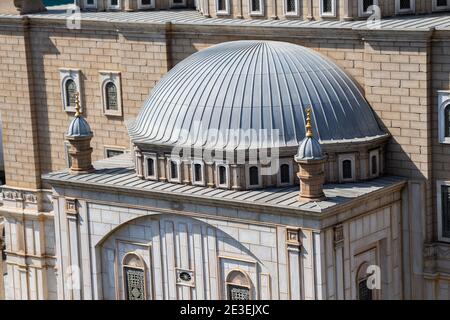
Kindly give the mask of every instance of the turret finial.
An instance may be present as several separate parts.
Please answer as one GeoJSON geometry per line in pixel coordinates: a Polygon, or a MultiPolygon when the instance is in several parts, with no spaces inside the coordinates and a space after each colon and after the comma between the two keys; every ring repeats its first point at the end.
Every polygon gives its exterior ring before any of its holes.
{"type": "Polygon", "coordinates": [[[311,118],[312,108],[310,107],[309,106],[306,110],[307,115],[306,122],[306,137],[311,138],[309,137],[313,137],[313,132],[311,122],[311,118]]]}
{"type": "Polygon", "coordinates": [[[79,92],[76,92],[75,95],[75,111],[76,109],[75,117],[80,117],[82,113],[81,110],[79,95],[79,92]]]}

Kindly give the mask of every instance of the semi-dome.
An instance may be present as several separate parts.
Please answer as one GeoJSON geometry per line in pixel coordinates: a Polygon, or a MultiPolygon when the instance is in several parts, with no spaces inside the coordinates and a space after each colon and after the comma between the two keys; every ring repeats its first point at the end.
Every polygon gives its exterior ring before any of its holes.
{"type": "Polygon", "coordinates": [[[160,80],[151,93],[137,118],[129,127],[129,132],[133,142],[147,144],[189,146],[209,148],[228,149],[260,147],[263,143],[261,129],[266,129],[272,142],[284,146],[298,146],[305,136],[305,110],[310,105],[313,109],[313,122],[317,137],[321,142],[362,139],[384,135],[377,122],[372,110],[354,80],[332,61],[313,50],[294,44],[272,41],[235,41],[219,44],[198,52],[179,63],[160,80]]]}

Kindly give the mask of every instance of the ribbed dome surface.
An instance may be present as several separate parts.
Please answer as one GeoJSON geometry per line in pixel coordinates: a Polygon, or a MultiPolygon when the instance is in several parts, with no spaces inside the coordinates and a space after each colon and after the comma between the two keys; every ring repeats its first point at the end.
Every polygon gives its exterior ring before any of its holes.
{"type": "Polygon", "coordinates": [[[82,117],[80,116],[76,116],[72,121],[70,124],[67,132],[67,136],[74,137],[87,137],[92,135],[92,132],[89,125],[86,120],[82,117]]]}
{"type": "Polygon", "coordinates": [[[371,109],[353,80],[334,63],[320,54],[304,47],[288,43],[272,41],[234,41],[213,46],[192,55],[178,64],[160,80],[153,90],[134,123],[129,128],[131,139],[136,142],[169,145],[187,145],[212,148],[246,148],[259,147],[263,144],[259,135],[242,134],[237,137],[229,130],[238,129],[266,129],[270,131],[277,128],[280,132],[272,138],[278,139],[279,146],[298,146],[305,136],[305,110],[309,105],[313,108],[312,120],[317,138],[322,141],[372,137],[384,134],[379,127],[371,109]],[[222,134],[212,134],[208,129],[217,129],[222,134]]]}
{"type": "Polygon", "coordinates": [[[321,147],[318,141],[313,137],[306,137],[300,144],[297,154],[295,158],[297,160],[320,160],[324,158],[321,147]]]}

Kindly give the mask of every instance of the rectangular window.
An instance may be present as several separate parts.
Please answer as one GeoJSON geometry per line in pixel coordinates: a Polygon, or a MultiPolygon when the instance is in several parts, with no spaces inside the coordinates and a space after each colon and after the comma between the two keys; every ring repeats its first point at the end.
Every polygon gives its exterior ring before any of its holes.
{"type": "Polygon", "coordinates": [[[147,9],[154,8],[154,3],[153,1],[155,0],[139,0],[138,3],[138,8],[141,9],[147,9]]]}
{"type": "Polygon", "coordinates": [[[97,0],[85,0],[85,2],[84,3],[86,8],[96,8],[97,6],[97,0]]]}
{"type": "Polygon", "coordinates": [[[105,154],[107,158],[109,158],[124,154],[124,150],[120,149],[113,149],[105,148],[105,154]]]}
{"type": "Polygon", "coordinates": [[[298,15],[297,5],[298,1],[297,3],[298,0],[285,0],[285,13],[287,16],[294,15],[298,15]]]}
{"type": "Polygon", "coordinates": [[[218,15],[226,15],[230,14],[229,5],[229,0],[216,0],[216,11],[218,15]]]}
{"type": "Polygon", "coordinates": [[[180,174],[181,160],[178,158],[169,158],[168,161],[168,178],[169,182],[181,183],[181,172],[180,174]]]}
{"type": "Polygon", "coordinates": [[[111,9],[120,9],[120,0],[108,0],[108,8],[111,9]]]}
{"type": "Polygon", "coordinates": [[[356,160],[355,154],[339,154],[338,156],[339,172],[339,181],[342,182],[352,182],[356,180],[355,162],[356,160]]]}
{"type": "Polygon", "coordinates": [[[359,0],[358,4],[358,8],[359,16],[362,17],[368,16],[373,14],[374,11],[372,7],[378,5],[378,0],[359,0]]]}
{"type": "Polygon", "coordinates": [[[220,188],[229,188],[229,165],[224,162],[217,162],[216,165],[216,186],[220,188]]]}
{"type": "Polygon", "coordinates": [[[250,4],[250,15],[259,15],[259,16],[263,15],[264,11],[263,12],[264,8],[263,0],[249,0],[250,4]]]}
{"type": "Polygon", "coordinates": [[[415,0],[396,0],[396,12],[397,14],[406,13],[411,13],[415,11],[415,0]]]}
{"type": "Polygon", "coordinates": [[[186,4],[185,0],[171,0],[171,7],[176,7],[185,6],[186,4]]]}
{"type": "Polygon", "coordinates": [[[441,225],[442,231],[442,236],[446,238],[450,238],[450,186],[443,186],[441,187],[442,197],[442,227],[441,225]]]}
{"type": "Polygon", "coordinates": [[[336,0],[320,0],[320,12],[322,17],[335,17],[336,15],[336,0]]]}
{"type": "Polygon", "coordinates": [[[156,153],[145,153],[143,154],[144,160],[144,175],[146,179],[157,180],[158,180],[157,163],[158,158],[156,153]]]}
{"type": "Polygon", "coordinates": [[[433,11],[438,11],[450,9],[450,0],[433,0],[433,11]]]}
{"type": "Polygon", "coordinates": [[[205,184],[204,173],[204,169],[203,162],[200,160],[194,160],[191,165],[192,167],[192,183],[195,185],[203,185],[205,184]]]}
{"type": "Polygon", "coordinates": [[[450,242],[450,181],[437,181],[437,188],[438,224],[438,240],[443,241],[450,242]]]}

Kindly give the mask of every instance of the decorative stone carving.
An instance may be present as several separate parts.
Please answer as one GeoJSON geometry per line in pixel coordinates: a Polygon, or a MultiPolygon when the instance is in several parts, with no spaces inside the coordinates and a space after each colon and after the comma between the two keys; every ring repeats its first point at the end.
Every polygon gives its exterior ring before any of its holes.
{"type": "Polygon", "coordinates": [[[78,213],[77,200],[73,198],[66,198],[65,200],[65,204],[66,214],[76,215],[78,213]]]}
{"type": "Polygon", "coordinates": [[[334,243],[336,247],[338,247],[342,245],[344,240],[343,227],[344,226],[340,225],[335,227],[334,228],[334,243]]]}
{"type": "Polygon", "coordinates": [[[300,229],[298,228],[288,228],[286,233],[287,237],[287,242],[288,244],[300,246],[301,244],[300,238],[299,235],[300,229]]]}
{"type": "Polygon", "coordinates": [[[24,198],[25,202],[30,203],[36,204],[38,201],[37,202],[37,197],[36,195],[31,193],[26,193],[28,194],[24,194],[24,198]]]}

